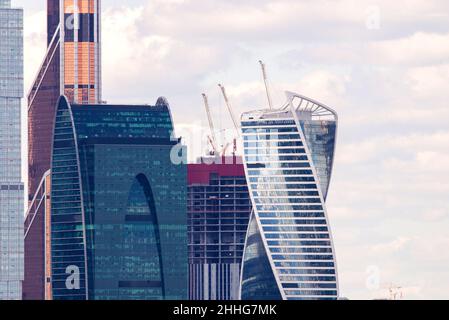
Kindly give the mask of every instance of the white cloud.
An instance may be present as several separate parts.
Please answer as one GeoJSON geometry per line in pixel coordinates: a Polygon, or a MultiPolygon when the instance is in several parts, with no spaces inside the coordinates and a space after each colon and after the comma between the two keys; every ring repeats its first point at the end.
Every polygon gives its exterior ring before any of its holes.
{"type": "Polygon", "coordinates": [[[423,217],[428,220],[431,221],[440,221],[447,220],[449,217],[449,209],[448,207],[445,207],[441,208],[431,208],[428,210],[424,212],[423,217]]]}
{"type": "Polygon", "coordinates": [[[446,167],[442,165],[448,160],[449,154],[449,131],[438,131],[440,132],[422,133],[411,133],[404,135],[382,135],[374,136],[364,140],[351,143],[343,143],[337,153],[337,161],[341,164],[361,164],[370,161],[383,161],[386,166],[392,165],[394,170],[398,167],[396,160],[402,163],[398,165],[413,162],[423,170],[446,170],[446,167]],[[393,157],[397,155],[401,156],[402,161],[393,157]]]}
{"type": "Polygon", "coordinates": [[[381,244],[374,245],[372,248],[373,252],[377,254],[381,253],[382,254],[391,254],[399,251],[405,247],[406,245],[410,243],[411,239],[406,237],[399,237],[394,240],[390,242],[381,244]]]}
{"type": "Polygon", "coordinates": [[[27,92],[31,85],[38,71],[38,69],[42,62],[43,57],[46,51],[46,30],[45,26],[46,16],[46,11],[30,12],[25,11],[24,39],[25,45],[24,55],[25,65],[24,64],[25,72],[25,91],[27,92]]]}
{"type": "Polygon", "coordinates": [[[389,66],[400,67],[445,64],[449,63],[449,33],[432,33],[418,32],[411,35],[399,38],[375,40],[377,39],[366,39],[360,42],[346,41],[340,42],[336,44],[326,42],[320,43],[308,43],[298,50],[289,52],[284,58],[291,60],[306,61],[323,64],[346,64],[367,65],[367,63],[377,66],[389,66]]]}
{"type": "MultiPolygon", "coordinates": [[[[408,81],[410,81],[412,92],[420,98],[429,99],[428,101],[432,101],[436,97],[442,94],[446,97],[448,96],[447,92],[447,88],[449,81],[449,63],[444,65],[418,67],[410,69],[407,74],[408,78],[408,81]]],[[[429,108],[429,106],[423,105],[424,108],[429,108]]],[[[449,43],[449,36],[446,42],[449,43]]],[[[449,49],[446,55],[449,56],[449,49]]]]}
{"type": "MultiPolygon", "coordinates": [[[[449,62],[449,33],[443,34],[438,34],[418,32],[409,37],[403,38],[401,39],[389,40],[378,43],[373,43],[369,48],[373,55],[379,56],[376,58],[381,61],[383,60],[391,64],[408,64],[412,65],[421,64],[440,64],[444,62],[449,62]]],[[[373,63],[375,60],[373,56],[373,63]]]]}

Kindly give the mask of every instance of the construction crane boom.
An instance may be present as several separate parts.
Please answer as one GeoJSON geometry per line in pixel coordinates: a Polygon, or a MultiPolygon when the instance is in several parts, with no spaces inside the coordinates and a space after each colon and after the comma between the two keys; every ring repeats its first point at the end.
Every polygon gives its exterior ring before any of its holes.
{"type": "Polygon", "coordinates": [[[227,107],[233,122],[235,128],[237,133],[238,136],[239,134],[239,126],[236,118],[231,105],[229,101],[228,97],[226,93],[225,87],[222,85],[220,84],[218,85],[221,90],[227,107]]]}
{"type": "Polygon", "coordinates": [[[214,152],[214,154],[218,154],[217,143],[214,124],[212,118],[210,107],[207,96],[205,93],[202,94],[204,102],[208,120],[210,132],[210,136],[208,138],[214,152]]]}
{"type": "Polygon", "coordinates": [[[263,76],[266,92],[267,97],[270,110],[274,109],[273,108],[273,105],[271,96],[269,88],[268,79],[266,69],[266,67],[262,60],[259,60],[260,65],[261,65],[263,76]]]}

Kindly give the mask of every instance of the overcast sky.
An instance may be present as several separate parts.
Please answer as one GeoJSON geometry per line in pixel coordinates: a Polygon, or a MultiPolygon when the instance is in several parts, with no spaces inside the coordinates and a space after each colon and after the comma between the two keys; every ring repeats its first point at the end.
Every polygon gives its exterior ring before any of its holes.
{"type": "MultiPolygon", "coordinates": [[[[191,158],[201,155],[205,147],[193,142],[198,140],[194,134],[207,124],[200,93],[209,93],[216,125],[223,130],[231,125],[216,85],[220,82],[224,83],[237,113],[267,106],[257,60],[263,59],[267,65],[274,99],[279,106],[284,100],[283,90],[292,90],[329,105],[339,113],[340,122],[335,169],[328,201],[328,209],[335,239],[342,295],[354,299],[387,298],[387,289],[391,284],[402,287],[407,299],[449,299],[449,120],[449,2],[445,0],[351,0],[130,0],[103,0],[103,97],[110,103],[155,103],[158,96],[166,96],[171,104],[178,133],[186,137],[191,158]]],[[[14,5],[25,7],[25,82],[27,91],[45,52],[45,0],[13,0],[14,5]]]]}

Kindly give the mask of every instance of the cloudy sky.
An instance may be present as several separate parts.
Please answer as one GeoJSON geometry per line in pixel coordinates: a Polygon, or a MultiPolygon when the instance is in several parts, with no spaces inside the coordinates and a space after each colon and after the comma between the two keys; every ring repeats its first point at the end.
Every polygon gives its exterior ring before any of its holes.
{"type": "MultiPolygon", "coordinates": [[[[111,103],[154,103],[158,96],[166,96],[171,103],[178,132],[184,136],[190,147],[190,157],[194,158],[204,152],[205,146],[193,142],[206,123],[201,96],[202,92],[208,92],[217,126],[223,131],[231,126],[216,85],[221,82],[225,85],[237,112],[266,107],[263,85],[257,60],[263,59],[267,65],[274,99],[278,105],[284,101],[284,90],[292,90],[320,101],[336,109],[340,117],[337,157],[328,205],[336,245],[342,295],[354,299],[387,298],[389,286],[399,286],[407,299],[449,299],[449,120],[449,2],[445,0],[333,0],[126,0],[103,0],[103,53],[104,99],[111,103]]],[[[45,53],[45,0],[13,0],[14,5],[25,7],[26,91],[45,53]]]]}

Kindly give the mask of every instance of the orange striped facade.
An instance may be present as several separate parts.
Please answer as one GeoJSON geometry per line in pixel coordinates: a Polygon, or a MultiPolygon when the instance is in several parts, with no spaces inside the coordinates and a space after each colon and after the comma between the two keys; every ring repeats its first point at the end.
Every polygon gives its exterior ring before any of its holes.
{"type": "MultiPolygon", "coordinates": [[[[81,104],[89,104],[98,103],[100,99],[99,89],[100,69],[99,63],[100,59],[98,25],[96,25],[97,30],[92,31],[97,35],[96,41],[81,39],[72,39],[64,41],[64,93],[71,102],[75,102],[81,104]]],[[[73,14],[89,16],[97,14],[98,5],[96,0],[64,0],[64,16],[73,14]]],[[[79,25],[77,31],[87,26],[79,25]]],[[[88,28],[94,28],[95,24],[91,26],[89,23],[88,28]]],[[[91,30],[83,31],[89,34],[91,30]]]]}
{"type": "Polygon", "coordinates": [[[67,13],[73,13],[75,10],[80,13],[96,13],[95,2],[97,1],[89,0],[65,0],[64,3],[64,12],[67,13]]]}

